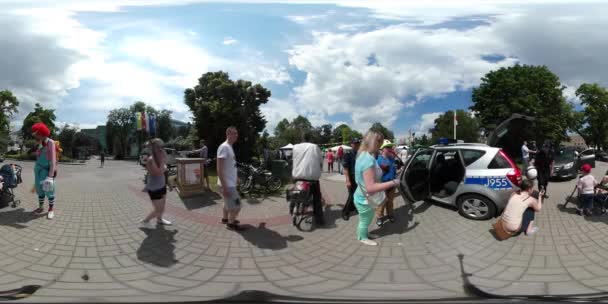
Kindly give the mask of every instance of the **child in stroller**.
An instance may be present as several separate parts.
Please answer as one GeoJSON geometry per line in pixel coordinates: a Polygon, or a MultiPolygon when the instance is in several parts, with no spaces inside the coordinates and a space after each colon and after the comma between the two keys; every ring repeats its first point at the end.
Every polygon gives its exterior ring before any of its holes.
{"type": "Polygon", "coordinates": [[[22,167],[18,165],[14,164],[5,164],[0,169],[0,208],[5,208],[10,204],[14,208],[20,204],[20,200],[15,200],[15,197],[13,189],[17,187],[22,181],[21,177],[22,167]]]}

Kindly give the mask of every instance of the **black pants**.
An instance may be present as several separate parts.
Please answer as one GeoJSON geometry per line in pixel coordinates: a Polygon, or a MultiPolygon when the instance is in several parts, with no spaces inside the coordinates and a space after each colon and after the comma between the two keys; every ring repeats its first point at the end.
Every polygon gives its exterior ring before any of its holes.
{"type": "Polygon", "coordinates": [[[543,170],[538,170],[538,175],[537,177],[538,181],[538,185],[539,191],[543,190],[544,189],[546,194],[550,175],[550,172],[543,170]]]}
{"type": "Polygon", "coordinates": [[[323,215],[322,196],[320,188],[320,184],[318,180],[315,182],[311,183],[311,191],[313,195],[313,212],[315,220],[316,223],[322,225],[325,223],[324,217],[323,215]]]}
{"type": "Polygon", "coordinates": [[[354,203],[354,194],[357,188],[357,185],[355,181],[354,183],[354,177],[350,177],[351,183],[351,187],[346,189],[348,189],[348,197],[342,211],[342,216],[345,218],[350,216],[352,212],[358,213],[357,212],[356,207],[354,203]]]}
{"type": "Polygon", "coordinates": [[[315,181],[305,180],[310,183],[310,190],[312,194],[313,198],[313,213],[316,224],[323,225],[325,222],[323,214],[322,197],[322,196],[320,188],[320,184],[319,181],[315,181]]]}

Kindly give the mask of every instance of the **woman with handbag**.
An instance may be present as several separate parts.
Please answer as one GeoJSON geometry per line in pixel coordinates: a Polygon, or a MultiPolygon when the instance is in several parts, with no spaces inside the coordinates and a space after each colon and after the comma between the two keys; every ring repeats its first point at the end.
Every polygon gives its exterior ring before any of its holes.
{"type": "Polygon", "coordinates": [[[527,235],[531,235],[538,232],[539,228],[533,225],[534,221],[535,213],[541,211],[544,190],[538,195],[538,199],[533,196],[533,182],[529,180],[525,180],[521,182],[520,190],[512,194],[499,221],[506,232],[510,234],[511,236],[522,232],[527,235]]]}
{"type": "Polygon", "coordinates": [[[397,179],[386,182],[381,182],[382,174],[382,170],[378,165],[376,161],[376,157],[384,139],[382,134],[378,132],[370,130],[366,134],[362,143],[359,149],[355,165],[355,180],[357,184],[357,189],[354,195],[354,200],[355,206],[359,214],[359,221],[357,233],[359,239],[363,244],[377,247],[378,243],[368,238],[368,229],[374,217],[375,209],[383,203],[386,197],[384,192],[400,184],[397,179]]]}

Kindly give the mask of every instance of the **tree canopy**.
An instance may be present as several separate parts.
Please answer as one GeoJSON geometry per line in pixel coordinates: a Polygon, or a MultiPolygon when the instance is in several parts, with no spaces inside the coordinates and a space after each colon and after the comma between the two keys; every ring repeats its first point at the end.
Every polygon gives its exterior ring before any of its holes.
{"type": "Polygon", "coordinates": [[[4,133],[8,133],[10,125],[10,120],[13,115],[18,112],[19,100],[15,97],[11,91],[7,90],[2,90],[0,93],[0,132],[4,133]]]}
{"type": "Polygon", "coordinates": [[[578,125],[577,132],[583,137],[588,145],[598,146],[605,150],[607,148],[608,126],[608,90],[605,88],[597,84],[588,84],[586,83],[579,86],[579,87],[576,91],[576,96],[581,100],[581,104],[584,106],[584,110],[577,115],[578,125]]]}
{"type": "MultiPolygon", "coordinates": [[[[457,139],[466,142],[479,142],[480,133],[479,132],[479,122],[470,112],[463,110],[456,110],[458,123],[456,127],[457,139]]],[[[454,122],[454,111],[447,111],[436,119],[435,118],[431,142],[436,142],[441,138],[453,138],[454,122]]]]}
{"type": "Polygon", "coordinates": [[[351,129],[348,125],[344,124],[342,124],[335,128],[333,132],[333,142],[338,143],[348,144],[351,140],[357,138],[361,139],[363,136],[361,133],[355,130],[351,129]]]}
{"type": "Polygon", "coordinates": [[[384,126],[379,122],[375,122],[370,128],[370,130],[373,130],[383,134],[384,138],[387,139],[394,139],[394,133],[390,130],[384,126]]]}
{"type": "Polygon", "coordinates": [[[134,120],[132,111],[128,108],[121,108],[110,111],[108,116],[107,127],[108,144],[112,147],[115,143],[117,147],[117,151],[113,151],[117,159],[120,159],[125,157],[127,153],[129,134],[134,127],[134,120]]]}
{"type": "Polygon", "coordinates": [[[33,137],[31,130],[31,128],[35,123],[39,122],[43,122],[51,130],[51,134],[54,135],[56,130],[55,123],[56,118],[54,109],[46,109],[36,102],[35,106],[34,111],[30,112],[25,118],[21,130],[22,138],[25,140],[32,139],[33,137]]]}
{"type": "Polygon", "coordinates": [[[567,102],[562,93],[565,87],[561,84],[559,78],[545,66],[517,65],[489,72],[482,78],[479,87],[473,89],[471,110],[475,112],[482,125],[491,129],[514,113],[532,116],[536,118],[535,127],[513,137],[506,138],[500,145],[516,153],[516,149],[520,146],[523,139],[535,139],[540,142],[546,139],[559,142],[567,138],[567,131],[575,126],[575,118],[572,105],[567,102]]]}
{"type": "Polygon", "coordinates": [[[239,138],[235,148],[238,159],[246,160],[250,158],[259,135],[265,128],[266,121],[259,107],[267,102],[272,92],[259,84],[253,84],[249,81],[241,80],[232,81],[227,73],[220,71],[203,74],[198,80],[198,84],[192,89],[185,89],[184,98],[185,103],[193,114],[194,122],[199,138],[206,140],[211,154],[214,154],[218,146],[225,140],[227,127],[234,125],[239,133],[239,138]]]}
{"type": "Polygon", "coordinates": [[[63,150],[63,154],[71,157],[75,154],[73,152],[75,135],[78,133],[78,129],[75,127],[68,125],[70,124],[66,124],[58,130],[57,139],[60,142],[63,150]]]}

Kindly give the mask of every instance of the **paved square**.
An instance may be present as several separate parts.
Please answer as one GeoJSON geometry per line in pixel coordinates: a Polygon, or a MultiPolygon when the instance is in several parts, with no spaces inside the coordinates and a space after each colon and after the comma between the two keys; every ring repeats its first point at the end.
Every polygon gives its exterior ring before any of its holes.
{"type": "MultiPolygon", "coordinates": [[[[168,193],[167,217],[176,225],[152,230],[139,228],[139,222],[151,207],[142,181],[144,171],[134,162],[108,161],[102,170],[94,161],[84,166],[59,165],[56,219],[51,220],[30,213],[36,206],[36,196],[30,192],[32,181],[32,163],[24,162],[23,182],[15,192],[22,203],[18,208],[0,210],[0,291],[32,284],[44,286],[30,300],[35,301],[168,301],[214,299],[253,289],[288,295],[336,298],[431,298],[464,296],[458,255],[463,255],[464,271],[472,274],[471,281],[485,291],[500,294],[562,294],[599,292],[608,290],[608,216],[585,218],[573,214],[572,204],[565,211],[558,207],[573,188],[575,181],[551,183],[549,187],[551,197],[537,218],[541,231],[533,237],[522,236],[498,243],[489,232],[493,221],[478,222],[464,219],[452,209],[427,203],[405,204],[401,198],[396,200],[398,222],[379,229],[372,225],[373,232],[379,236],[380,247],[365,247],[355,240],[356,216],[345,222],[340,217],[341,204],[346,200],[346,191],[340,176],[326,176],[321,186],[328,205],[326,212],[328,227],[304,234],[291,226],[285,198],[246,199],[241,221],[250,228],[241,234],[224,229],[220,222],[221,206],[219,196],[180,200],[175,192],[168,193]]],[[[598,162],[597,177],[608,168],[607,164],[598,162]]]]}

